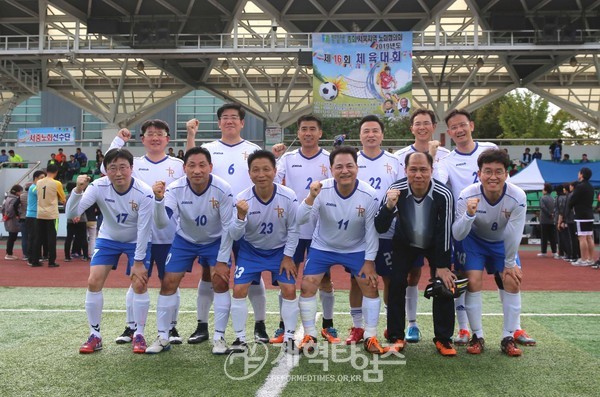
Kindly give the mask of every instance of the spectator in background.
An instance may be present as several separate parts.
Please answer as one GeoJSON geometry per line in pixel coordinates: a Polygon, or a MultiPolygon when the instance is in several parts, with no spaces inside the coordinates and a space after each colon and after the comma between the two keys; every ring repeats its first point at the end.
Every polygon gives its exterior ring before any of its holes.
{"type": "Polygon", "coordinates": [[[20,194],[23,190],[22,186],[17,184],[12,187],[9,192],[2,205],[2,217],[4,222],[4,226],[9,235],[6,246],[6,254],[4,258],[6,260],[16,260],[19,258],[13,253],[14,245],[16,241],[20,230],[19,217],[19,210],[20,202],[19,198],[20,194]]]}
{"type": "Polygon", "coordinates": [[[69,168],[68,163],[66,160],[59,162],[58,167],[58,172],[56,178],[58,181],[65,182],[66,176],[68,169],[69,168]]]}
{"type": "Polygon", "coordinates": [[[521,163],[523,167],[525,167],[529,165],[531,163],[532,159],[532,155],[530,152],[530,148],[526,148],[525,151],[522,156],[521,163]]]}
{"type": "Polygon", "coordinates": [[[9,161],[9,157],[5,149],[2,149],[0,152],[0,163],[2,167],[6,167],[6,163],[9,161]]]}
{"type": "MultiPolygon", "coordinates": [[[[25,227],[28,231],[27,236],[27,245],[26,243],[27,250],[23,250],[24,257],[28,260],[32,257],[37,230],[37,205],[38,201],[37,196],[37,182],[46,176],[46,172],[39,170],[33,173],[33,177],[32,184],[29,188],[27,194],[26,220],[25,227]]],[[[45,236],[41,236],[41,245],[43,249],[43,257],[48,257],[48,251],[47,242],[45,236]]],[[[40,257],[40,253],[38,252],[37,256],[40,257]]],[[[56,168],[56,165],[52,166],[56,168]]]]}
{"type": "Polygon", "coordinates": [[[65,154],[64,153],[62,148],[60,148],[59,147],[58,152],[55,157],[59,164],[63,162],[63,159],[66,163],[67,159],[67,158],[65,154]]]}
{"type": "MultiPolygon", "coordinates": [[[[72,259],[72,254],[71,245],[74,241],[73,247],[73,251],[77,251],[76,246],[82,250],[83,258],[88,258],[88,247],[86,226],[87,220],[85,211],[81,216],[67,219],[67,228],[64,246],[65,262],[70,262],[72,259]]],[[[77,184],[71,181],[67,183],[67,194],[68,192],[67,200],[76,185],[77,184]]]]}
{"type": "Polygon", "coordinates": [[[541,252],[536,256],[547,257],[547,250],[548,242],[550,242],[550,247],[554,258],[558,259],[556,240],[556,231],[554,225],[554,212],[555,202],[551,195],[553,189],[551,184],[545,182],[543,190],[543,195],[540,200],[540,219],[539,219],[541,231],[541,252]]]}
{"type": "Polygon", "coordinates": [[[562,218],[562,222],[566,224],[571,244],[571,255],[570,262],[576,262],[581,256],[578,238],[577,237],[577,230],[575,220],[574,212],[572,208],[570,208],[568,204],[572,196],[574,190],[578,183],[579,182],[575,181],[569,184],[566,188],[566,201],[562,218]]]}
{"type": "Polygon", "coordinates": [[[74,155],[70,155],[70,159],[67,165],[66,175],[65,179],[68,183],[72,179],[74,175],[78,175],[81,166],[74,155]]]}
{"type": "Polygon", "coordinates": [[[561,162],[563,164],[573,164],[572,160],[570,159],[570,155],[568,154],[564,154],[563,158],[561,162]]]}
{"type": "Polygon", "coordinates": [[[558,255],[566,260],[570,262],[573,254],[572,255],[573,250],[569,233],[568,225],[564,220],[564,215],[566,210],[567,200],[565,185],[558,185],[555,190],[557,195],[555,201],[554,222],[556,222],[558,242],[558,255]]]}
{"type": "Polygon", "coordinates": [[[542,154],[539,150],[539,147],[535,147],[534,152],[532,155],[532,160],[535,159],[541,160],[542,158],[542,154]]]}
{"type": "Polygon", "coordinates": [[[346,134],[340,134],[336,136],[335,135],[334,140],[333,147],[335,148],[339,147],[343,145],[345,140],[347,136],[346,134]]]}
{"type": "Polygon", "coordinates": [[[581,256],[579,260],[573,263],[574,266],[590,266],[594,264],[594,245],[593,230],[594,216],[593,211],[594,189],[589,181],[592,175],[591,169],[587,167],[582,167],[578,174],[578,184],[574,189],[568,203],[568,208],[574,210],[574,220],[576,224],[581,256]]]}
{"type": "Polygon", "coordinates": [[[87,158],[86,154],[81,151],[81,148],[76,148],[75,158],[79,163],[81,167],[85,167],[87,164],[88,159],[87,158]]]}
{"type": "Polygon", "coordinates": [[[96,162],[97,164],[102,162],[103,158],[104,158],[103,153],[101,149],[98,149],[97,148],[95,158],[96,156],[96,162]]]}
{"type": "Polygon", "coordinates": [[[185,154],[183,150],[179,150],[177,156],[177,158],[181,159],[183,162],[185,154]]]}
{"type": "Polygon", "coordinates": [[[560,162],[561,161],[562,151],[562,139],[558,139],[558,140],[552,143],[549,148],[550,154],[552,161],[556,162],[560,162]]]}
{"type": "Polygon", "coordinates": [[[52,165],[50,164],[57,165],[58,167],[59,163],[56,159],[56,155],[55,153],[51,153],[51,159],[47,161],[47,166],[52,165]]]}
{"type": "Polygon", "coordinates": [[[175,152],[174,154],[174,149],[171,147],[169,147],[168,150],[168,156],[175,157],[176,157],[175,152]]]}
{"type": "Polygon", "coordinates": [[[588,158],[587,154],[583,153],[585,154],[582,154],[582,159],[581,157],[580,163],[586,163],[590,162],[588,158]]]}
{"type": "Polygon", "coordinates": [[[23,260],[27,260],[28,244],[28,237],[29,231],[26,226],[27,209],[28,197],[28,191],[33,183],[29,182],[25,184],[24,190],[20,194],[19,198],[20,202],[19,211],[19,223],[21,235],[21,247],[23,255],[23,260]]]}
{"type": "Polygon", "coordinates": [[[95,175],[102,175],[101,168],[104,159],[104,155],[102,154],[100,154],[97,158],[96,164],[94,172],[95,175]]]}
{"type": "Polygon", "coordinates": [[[8,151],[10,167],[15,168],[22,168],[23,166],[23,161],[24,161],[22,157],[14,152],[12,149],[8,151]]]}

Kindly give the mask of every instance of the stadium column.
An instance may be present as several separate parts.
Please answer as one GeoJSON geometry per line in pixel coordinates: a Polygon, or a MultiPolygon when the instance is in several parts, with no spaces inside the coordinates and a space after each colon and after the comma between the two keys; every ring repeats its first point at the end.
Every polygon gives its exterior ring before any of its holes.
{"type": "Polygon", "coordinates": [[[110,146],[113,140],[117,134],[120,129],[120,127],[115,125],[108,125],[108,126],[102,129],[102,151],[105,152],[110,146]]]}

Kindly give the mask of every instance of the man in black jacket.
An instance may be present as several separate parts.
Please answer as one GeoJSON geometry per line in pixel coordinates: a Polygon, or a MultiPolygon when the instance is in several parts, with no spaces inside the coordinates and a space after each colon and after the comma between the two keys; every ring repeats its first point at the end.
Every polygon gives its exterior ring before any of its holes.
{"type": "MultiPolygon", "coordinates": [[[[388,339],[394,343],[394,347],[398,352],[404,347],[405,311],[405,299],[408,273],[417,256],[427,257],[431,270],[431,277],[440,278],[448,289],[453,289],[456,276],[450,271],[451,257],[451,230],[454,214],[454,201],[451,191],[446,187],[432,178],[433,166],[433,158],[427,153],[414,152],[406,156],[405,160],[407,177],[392,184],[388,190],[380,209],[375,218],[375,227],[379,233],[387,231],[396,217],[395,233],[393,237],[392,270],[388,300],[388,314],[387,323],[388,339]]],[[[454,356],[456,352],[451,343],[455,320],[454,313],[454,302],[452,297],[433,297],[434,342],[441,355],[454,356]]]]}
{"type": "Polygon", "coordinates": [[[574,266],[591,266],[594,262],[593,258],[594,254],[593,224],[594,220],[593,209],[594,190],[589,181],[592,175],[592,171],[587,167],[582,167],[578,174],[578,178],[579,182],[575,188],[567,206],[573,209],[575,214],[575,222],[577,226],[577,234],[581,253],[581,257],[578,261],[573,263],[574,266]]]}

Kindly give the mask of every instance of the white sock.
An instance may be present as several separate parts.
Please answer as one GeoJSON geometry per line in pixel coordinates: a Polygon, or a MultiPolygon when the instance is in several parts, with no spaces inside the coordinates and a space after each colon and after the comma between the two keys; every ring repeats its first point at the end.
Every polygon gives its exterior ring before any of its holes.
{"type": "Polygon", "coordinates": [[[133,312],[133,302],[134,292],[132,287],[130,286],[126,294],[126,322],[127,326],[131,329],[135,329],[135,324],[133,312]]]}
{"type": "Polygon", "coordinates": [[[363,297],[363,303],[362,307],[364,315],[365,323],[364,339],[377,335],[377,327],[379,319],[380,311],[381,301],[380,297],[372,298],[363,297]]]}
{"type": "Polygon", "coordinates": [[[408,286],[406,290],[406,301],[405,306],[407,319],[409,323],[409,326],[416,326],[417,312],[418,290],[418,286],[408,286]]]}
{"type": "Polygon", "coordinates": [[[364,327],[363,322],[363,316],[362,307],[351,307],[350,312],[354,328],[362,328],[364,327]]]}
{"type": "Polygon", "coordinates": [[[231,305],[231,297],[229,291],[221,293],[214,293],[214,303],[215,331],[213,337],[214,340],[218,340],[224,337],[225,332],[229,318],[230,309],[231,305]]]}
{"type": "MultiPolygon", "coordinates": [[[[505,300],[506,293],[504,289],[498,289],[499,297],[502,304],[504,303],[504,298],[505,300]]],[[[518,318],[517,326],[516,330],[520,330],[521,329],[520,316],[520,314],[518,318]]],[[[520,295],[520,292],[519,293],[520,295]]]]}
{"type": "Polygon", "coordinates": [[[150,304],[150,300],[148,292],[140,294],[134,293],[133,306],[134,319],[136,328],[134,332],[134,336],[139,334],[144,335],[144,332],[148,314],[150,304]]]}
{"type": "Polygon", "coordinates": [[[323,309],[323,319],[329,320],[333,320],[334,305],[335,299],[334,292],[328,292],[320,290],[319,293],[320,298],[323,309]]]}
{"type": "MultiPolygon", "coordinates": [[[[298,304],[305,335],[310,335],[314,337],[317,337],[316,327],[315,326],[317,307],[317,300],[316,295],[309,298],[299,297],[298,304]]],[[[287,327],[287,324],[284,325],[287,327]]]]}
{"type": "Polygon", "coordinates": [[[266,291],[264,282],[261,276],[260,285],[255,285],[251,284],[248,290],[248,297],[253,307],[254,315],[255,322],[261,321],[265,321],[266,317],[266,291]]]}
{"type": "Polygon", "coordinates": [[[157,319],[156,321],[158,330],[158,334],[160,338],[168,340],[169,338],[169,328],[171,324],[171,320],[177,310],[179,300],[176,293],[172,295],[159,295],[157,303],[157,319]]]}
{"type": "Polygon", "coordinates": [[[214,299],[214,292],[212,282],[208,282],[201,280],[198,285],[197,306],[197,320],[201,322],[208,323],[209,315],[209,311],[214,299]]]}
{"type": "Polygon", "coordinates": [[[466,312],[465,303],[465,299],[466,293],[461,295],[457,298],[455,298],[455,304],[456,318],[458,323],[459,329],[464,329],[469,330],[469,320],[466,312]]]}
{"type": "Polygon", "coordinates": [[[175,328],[178,322],[178,318],[180,306],[181,296],[179,286],[175,294],[176,300],[176,305],[175,310],[172,314],[172,319],[170,325],[170,329],[171,329],[175,328]]]}
{"type": "Polygon", "coordinates": [[[101,337],[100,330],[100,326],[101,318],[103,307],[103,291],[91,292],[86,290],[85,307],[86,311],[90,328],[90,333],[98,337],[101,337]]]}
{"type": "Polygon", "coordinates": [[[295,329],[297,325],[299,310],[300,312],[298,301],[298,299],[290,300],[284,299],[282,298],[281,316],[284,322],[285,330],[284,340],[293,339],[295,333],[295,329]]]}
{"type": "Polygon", "coordinates": [[[519,321],[521,309],[521,296],[520,292],[515,293],[511,293],[504,291],[503,308],[503,312],[504,316],[503,325],[503,338],[509,336],[513,336],[514,332],[519,329],[519,321]]]}
{"type": "Polygon", "coordinates": [[[240,341],[245,342],[246,340],[246,323],[248,315],[248,308],[246,298],[232,298],[231,303],[231,315],[232,323],[236,337],[240,339],[240,341]]]}
{"type": "Polygon", "coordinates": [[[481,292],[468,292],[468,290],[465,294],[465,305],[466,311],[468,318],[469,323],[471,327],[473,335],[477,335],[479,339],[484,337],[482,323],[482,299],[481,292]]]}

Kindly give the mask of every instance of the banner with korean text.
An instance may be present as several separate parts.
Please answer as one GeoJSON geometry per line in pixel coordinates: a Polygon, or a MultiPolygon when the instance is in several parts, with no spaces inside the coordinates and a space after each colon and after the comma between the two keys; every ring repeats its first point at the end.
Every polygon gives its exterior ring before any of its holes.
{"type": "Polygon", "coordinates": [[[360,117],[370,114],[375,114],[391,118],[409,116],[412,96],[412,32],[370,33],[342,33],[336,34],[319,33],[313,34],[313,95],[314,113],[324,117],[360,117]]]}
{"type": "Polygon", "coordinates": [[[75,145],[75,127],[46,127],[42,128],[22,128],[18,130],[17,139],[17,147],[38,146],[69,146],[75,145]]]}

